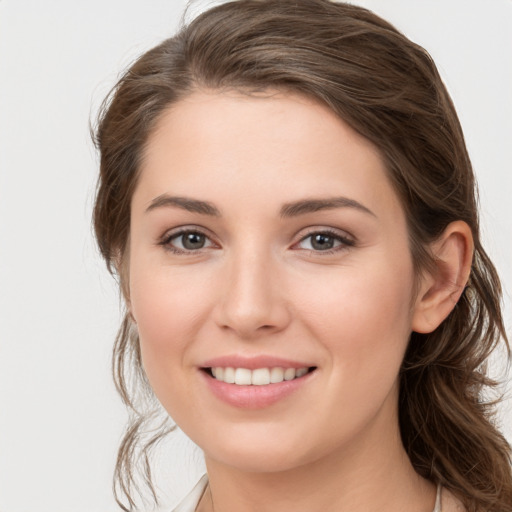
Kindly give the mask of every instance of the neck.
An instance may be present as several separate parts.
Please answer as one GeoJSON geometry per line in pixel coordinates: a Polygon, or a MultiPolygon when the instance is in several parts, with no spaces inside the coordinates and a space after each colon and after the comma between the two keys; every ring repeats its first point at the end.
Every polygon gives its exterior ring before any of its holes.
{"type": "Polygon", "coordinates": [[[289,510],[296,512],[432,512],[435,501],[435,486],[415,473],[402,444],[397,426],[390,431],[382,430],[389,422],[382,423],[377,418],[375,424],[371,426],[347,447],[341,447],[337,450],[306,464],[284,471],[270,473],[245,471],[226,465],[207,456],[206,461],[210,484],[197,510],[201,512],[274,512],[289,510]]]}

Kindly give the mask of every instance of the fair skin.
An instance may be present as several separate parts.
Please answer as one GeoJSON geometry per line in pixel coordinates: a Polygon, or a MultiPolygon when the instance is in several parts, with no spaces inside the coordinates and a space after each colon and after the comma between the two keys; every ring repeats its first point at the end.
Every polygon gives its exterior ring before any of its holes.
{"type": "Polygon", "coordinates": [[[204,450],[210,485],[198,508],[200,512],[270,512],[288,510],[303,512],[433,511],[436,488],[414,472],[400,440],[397,407],[399,369],[411,331],[428,332],[438,326],[453,307],[467,279],[471,257],[471,236],[465,223],[455,221],[431,248],[439,257],[439,272],[422,277],[413,296],[415,278],[404,213],[376,149],[325,107],[297,95],[276,93],[251,96],[234,92],[196,92],[167,110],[150,136],[132,202],[128,268],[129,308],[139,331],[143,364],[155,394],[178,425],[204,450]],[[308,372],[289,381],[256,385],[221,382],[210,368],[246,368],[239,376],[257,378],[247,370],[259,368],[265,380],[274,367],[291,368],[308,372]]]}

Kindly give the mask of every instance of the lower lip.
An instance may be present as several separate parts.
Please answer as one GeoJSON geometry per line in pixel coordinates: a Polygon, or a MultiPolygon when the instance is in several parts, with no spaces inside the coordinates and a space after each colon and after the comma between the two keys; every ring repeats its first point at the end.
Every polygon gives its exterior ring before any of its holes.
{"type": "Polygon", "coordinates": [[[268,407],[284,399],[297,391],[310,380],[315,371],[309,373],[299,378],[278,383],[258,386],[259,385],[243,385],[229,384],[214,378],[201,369],[200,373],[211,391],[217,398],[230,405],[238,408],[249,409],[259,409],[268,407]]]}

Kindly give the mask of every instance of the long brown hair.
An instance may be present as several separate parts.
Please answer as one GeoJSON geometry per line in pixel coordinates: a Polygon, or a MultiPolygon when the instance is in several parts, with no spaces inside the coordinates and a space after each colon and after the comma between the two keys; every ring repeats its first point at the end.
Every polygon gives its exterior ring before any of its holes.
{"type": "MultiPolygon", "coordinates": [[[[512,512],[512,480],[510,447],[493,422],[496,401],[490,399],[489,391],[497,385],[486,375],[486,361],[499,344],[510,354],[501,314],[499,278],[480,241],[475,180],[456,112],[430,55],[376,15],[358,6],[321,0],[240,0],[219,5],[196,18],[176,35],[140,57],[123,76],[105,102],[100,113],[95,139],[102,157],[94,216],[94,224],[99,246],[110,270],[119,274],[126,298],[129,294],[123,272],[130,224],[130,205],[145,145],[159,117],[167,107],[200,87],[216,90],[235,88],[248,94],[270,88],[296,92],[323,103],[376,146],[385,162],[390,179],[407,215],[411,250],[417,273],[428,271],[433,263],[427,248],[453,220],[464,220],[472,230],[475,250],[469,284],[452,313],[432,334],[412,333],[400,376],[399,418],[403,444],[418,474],[451,490],[471,512],[512,512]]],[[[127,314],[116,339],[113,361],[115,381],[122,398],[132,411],[131,421],[119,451],[115,477],[118,502],[124,510],[134,509],[135,463],[142,463],[144,477],[154,496],[148,452],[173,426],[166,418],[151,431],[148,426],[159,410],[141,366],[138,335],[127,314]],[[121,503],[120,493],[127,497],[127,506],[121,503]]]]}

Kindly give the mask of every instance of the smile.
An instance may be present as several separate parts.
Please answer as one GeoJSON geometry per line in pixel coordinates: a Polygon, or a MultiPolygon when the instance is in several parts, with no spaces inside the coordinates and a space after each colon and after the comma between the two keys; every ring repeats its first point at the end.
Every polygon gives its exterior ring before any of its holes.
{"type": "Polygon", "coordinates": [[[313,367],[291,368],[286,368],[278,367],[250,369],[244,368],[222,367],[219,366],[206,369],[214,379],[229,384],[245,386],[251,385],[256,386],[261,386],[280,383],[284,381],[290,381],[302,377],[314,369],[313,367]]]}
{"type": "Polygon", "coordinates": [[[240,409],[262,409],[282,401],[293,395],[306,386],[315,379],[318,367],[273,357],[264,356],[249,358],[230,356],[213,359],[200,366],[200,374],[205,385],[215,397],[230,406],[240,409]]]}

